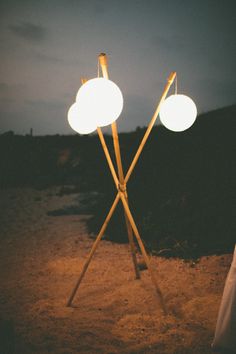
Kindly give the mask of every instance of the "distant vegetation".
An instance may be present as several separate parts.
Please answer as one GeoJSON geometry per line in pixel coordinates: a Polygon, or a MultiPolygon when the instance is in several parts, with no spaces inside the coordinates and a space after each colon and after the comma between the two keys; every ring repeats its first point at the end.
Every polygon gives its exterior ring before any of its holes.
{"type": "MultiPolygon", "coordinates": [[[[236,220],[235,216],[236,198],[236,168],[235,164],[236,142],[235,136],[236,126],[236,105],[200,115],[192,128],[182,133],[172,133],[160,125],[154,128],[127,186],[130,200],[130,206],[144,240],[150,250],[164,256],[196,257],[202,254],[218,253],[231,251],[236,241],[236,220]]],[[[92,197],[82,200],[84,207],[83,212],[94,214],[87,224],[91,232],[96,233],[99,229],[114,198],[116,191],[97,135],[87,136],[49,136],[39,137],[15,135],[11,132],[0,135],[0,182],[1,188],[28,186],[43,188],[56,184],[61,186],[62,193],[71,192],[66,186],[71,185],[77,190],[84,193],[97,191],[92,197]]],[[[137,128],[135,132],[119,134],[124,167],[126,173],[146,128],[137,128]]],[[[121,222],[123,218],[121,206],[115,214],[107,231],[107,238],[120,242],[127,241],[125,229],[121,222]]],[[[106,140],[114,159],[112,136],[105,136],[106,140]]],[[[70,212],[81,213],[81,208],[72,208],[70,212]]]]}

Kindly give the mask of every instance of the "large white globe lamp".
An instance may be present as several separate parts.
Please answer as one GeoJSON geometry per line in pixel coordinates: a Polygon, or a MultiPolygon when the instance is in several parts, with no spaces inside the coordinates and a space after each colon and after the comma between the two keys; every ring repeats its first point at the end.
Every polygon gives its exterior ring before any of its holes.
{"type": "Polygon", "coordinates": [[[79,105],[75,102],[70,108],[68,112],[68,121],[72,129],[74,130],[80,134],[89,134],[93,132],[97,127],[93,120],[88,118],[90,117],[89,116],[85,117],[84,116],[81,111],[79,105]]]}
{"type": "Polygon", "coordinates": [[[191,127],[195,121],[197,116],[197,109],[195,104],[191,98],[185,95],[179,94],[175,94],[170,96],[162,103],[160,111],[160,119],[162,123],[167,129],[177,132],[183,131],[191,127]]]}
{"type": "Polygon", "coordinates": [[[86,83],[82,85],[78,92],[76,97],[76,101],[79,107],[81,112],[81,116],[85,120],[89,119],[93,121],[96,126],[101,127],[106,126],[114,122],[119,116],[123,108],[123,97],[121,92],[119,88],[115,83],[110,80],[103,78],[97,78],[86,81],[86,83]]]}

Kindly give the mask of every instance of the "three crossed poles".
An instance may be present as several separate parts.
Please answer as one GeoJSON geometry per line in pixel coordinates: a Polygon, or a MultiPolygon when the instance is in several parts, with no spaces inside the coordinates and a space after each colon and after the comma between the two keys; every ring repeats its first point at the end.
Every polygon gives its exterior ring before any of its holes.
{"type": "MultiPolygon", "coordinates": [[[[118,176],[111,158],[101,128],[97,127],[97,132],[107,160],[115,185],[117,189],[117,194],[97,237],[84,264],[79,277],[72,291],[67,303],[67,306],[71,306],[74,298],[78,289],[87,270],[100,241],[102,238],[119,201],[120,199],[123,205],[123,206],[126,225],[129,243],[136,279],[140,279],[140,273],[136,256],[136,248],[134,240],[134,236],[135,236],[147,268],[154,286],[162,309],[165,314],[167,312],[162,293],[159,287],[150,263],[150,259],[146,251],[130,209],[128,199],[128,195],[126,185],[133,171],[142,151],[152,129],[158,116],[160,109],[162,103],[165,99],[171,86],[174,81],[176,76],[176,72],[172,72],[168,78],[160,100],[153,115],[138,149],[128,170],[126,176],[124,176],[117,128],[116,121],[111,124],[114,148],[117,166],[118,176]]],[[[109,78],[107,60],[106,54],[101,53],[98,58],[102,71],[103,77],[107,79],[109,78]]]]}

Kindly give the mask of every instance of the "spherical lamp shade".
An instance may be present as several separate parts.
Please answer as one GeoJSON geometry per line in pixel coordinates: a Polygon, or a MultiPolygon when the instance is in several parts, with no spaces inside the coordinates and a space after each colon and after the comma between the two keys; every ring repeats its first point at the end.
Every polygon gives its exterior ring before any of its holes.
{"type": "Polygon", "coordinates": [[[76,97],[76,101],[81,111],[81,116],[86,120],[88,116],[93,121],[96,126],[101,127],[106,126],[114,122],[119,116],[123,108],[123,97],[121,92],[119,88],[115,83],[110,80],[103,78],[96,78],[88,81],[82,85],[78,92],[76,97]]]}
{"type": "Polygon", "coordinates": [[[94,122],[93,120],[89,119],[89,115],[85,118],[80,109],[79,105],[75,102],[70,108],[68,112],[68,121],[71,128],[80,134],[89,134],[93,132],[97,127],[94,122]]]}
{"type": "Polygon", "coordinates": [[[168,129],[177,132],[184,131],[192,126],[196,119],[197,113],[197,109],[195,104],[192,99],[185,95],[180,94],[176,94],[170,96],[162,103],[160,111],[160,119],[163,125],[168,129]]]}

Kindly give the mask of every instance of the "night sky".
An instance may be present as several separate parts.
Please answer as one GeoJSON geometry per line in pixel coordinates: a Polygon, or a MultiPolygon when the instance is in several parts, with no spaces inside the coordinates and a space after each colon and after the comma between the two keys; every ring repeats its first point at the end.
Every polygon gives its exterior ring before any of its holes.
{"type": "Polygon", "coordinates": [[[122,115],[117,122],[120,131],[129,131],[148,124],[170,71],[178,71],[178,92],[188,94],[195,102],[200,113],[235,103],[235,23],[236,1],[223,0],[128,0],[124,1],[110,0],[9,0],[0,2],[0,43],[1,49],[0,80],[0,134],[13,129],[14,133],[27,134],[32,127],[35,135],[54,134],[74,134],[67,122],[67,110],[73,102],[82,77],[92,78],[97,76],[97,57],[100,52],[108,53],[110,78],[118,84],[124,94],[124,109],[122,115]]]}

